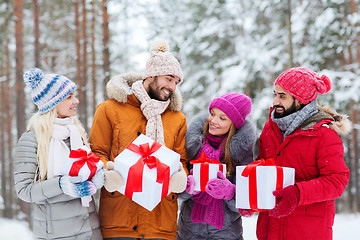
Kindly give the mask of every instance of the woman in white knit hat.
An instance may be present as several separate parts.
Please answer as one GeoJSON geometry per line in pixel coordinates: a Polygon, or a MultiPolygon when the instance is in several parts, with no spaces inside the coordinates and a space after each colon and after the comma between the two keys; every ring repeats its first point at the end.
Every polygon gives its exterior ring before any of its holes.
{"type": "Polygon", "coordinates": [[[15,165],[14,172],[15,186],[18,197],[23,201],[35,204],[33,219],[34,234],[37,239],[102,239],[99,222],[95,207],[94,201],[90,202],[88,208],[82,205],[81,198],[93,195],[104,183],[104,173],[102,169],[98,170],[89,181],[82,181],[78,177],[62,176],[62,169],[65,161],[69,159],[70,151],[89,145],[84,129],[76,116],[76,107],[79,102],[75,96],[76,84],[64,76],[53,74],[45,74],[39,69],[35,68],[28,71],[24,75],[24,79],[31,92],[32,99],[38,107],[38,112],[31,117],[28,125],[28,129],[20,138],[15,150],[15,165]]]}

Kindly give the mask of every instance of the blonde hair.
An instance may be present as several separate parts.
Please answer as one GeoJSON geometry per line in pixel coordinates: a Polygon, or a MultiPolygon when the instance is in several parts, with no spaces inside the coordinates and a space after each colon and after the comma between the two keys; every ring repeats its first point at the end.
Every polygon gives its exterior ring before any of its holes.
{"type": "MultiPolygon", "coordinates": [[[[237,164],[232,160],[230,152],[230,143],[232,136],[236,134],[237,129],[233,123],[231,123],[225,142],[225,144],[221,143],[220,147],[223,147],[224,156],[223,159],[223,163],[226,164],[226,173],[227,177],[231,175],[236,170],[236,166],[237,164]]],[[[206,138],[209,132],[209,123],[207,119],[206,122],[204,124],[203,133],[203,137],[206,138]]]]}
{"type": "MultiPolygon", "coordinates": [[[[37,144],[37,158],[38,164],[35,176],[34,181],[42,181],[46,179],[47,173],[47,166],[49,147],[50,140],[53,135],[53,124],[57,115],[56,107],[48,112],[41,114],[38,112],[33,115],[30,119],[27,128],[29,130],[34,130],[36,136],[37,144]]],[[[90,146],[88,141],[86,132],[84,128],[76,116],[75,115],[74,120],[75,127],[77,127],[81,135],[84,144],[89,147],[90,146]]]]}

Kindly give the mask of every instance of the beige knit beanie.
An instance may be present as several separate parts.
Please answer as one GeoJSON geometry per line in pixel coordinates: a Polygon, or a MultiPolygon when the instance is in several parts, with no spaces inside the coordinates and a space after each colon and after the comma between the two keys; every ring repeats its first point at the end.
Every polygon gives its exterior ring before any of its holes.
{"type": "Polygon", "coordinates": [[[171,75],[179,77],[181,82],[183,79],[183,74],[179,63],[169,50],[169,44],[164,40],[155,40],[152,44],[150,48],[150,57],[147,62],[146,67],[146,71],[142,78],[145,79],[149,77],[156,76],[167,75],[171,75]]]}

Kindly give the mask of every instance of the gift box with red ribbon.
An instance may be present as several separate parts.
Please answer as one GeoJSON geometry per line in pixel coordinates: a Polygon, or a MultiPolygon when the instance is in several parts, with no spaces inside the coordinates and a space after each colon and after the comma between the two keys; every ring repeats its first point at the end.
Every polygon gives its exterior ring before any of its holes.
{"type": "Polygon", "coordinates": [[[169,194],[169,183],[171,175],[179,170],[180,159],[180,155],[172,150],[156,142],[150,138],[142,134],[141,134],[123,151],[114,159],[114,170],[119,172],[124,180],[124,184],[117,190],[151,212],[161,201],[161,200],[169,194]]]}
{"type": "Polygon", "coordinates": [[[221,164],[219,160],[212,159],[208,159],[205,153],[203,151],[202,153],[198,159],[190,161],[191,164],[193,164],[193,174],[195,181],[195,186],[193,190],[206,192],[205,188],[208,181],[212,179],[217,178],[217,172],[220,171],[226,176],[226,166],[225,164],[221,164]]]}
{"type": "Polygon", "coordinates": [[[92,152],[86,146],[75,150],[71,150],[69,156],[68,160],[64,162],[61,172],[62,172],[62,175],[68,175],[74,177],[79,177],[79,182],[84,182],[82,181],[90,180],[97,170],[104,166],[102,161],[92,152]]]}
{"type": "Polygon", "coordinates": [[[261,159],[253,162],[246,166],[236,166],[236,208],[246,209],[250,209],[254,211],[266,211],[275,207],[276,201],[273,191],[278,190],[290,185],[294,185],[295,173],[295,169],[292,168],[276,166],[275,161],[272,157],[271,159],[261,159]]]}

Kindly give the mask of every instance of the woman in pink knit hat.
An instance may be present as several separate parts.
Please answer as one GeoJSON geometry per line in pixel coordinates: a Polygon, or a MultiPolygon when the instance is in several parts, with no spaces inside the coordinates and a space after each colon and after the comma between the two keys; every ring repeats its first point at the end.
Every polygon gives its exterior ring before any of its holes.
{"type": "MultiPolygon", "coordinates": [[[[206,186],[206,192],[194,191],[195,182],[194,178],[190,173],[188,179],[186,191],[179,196],[182,201],[181,212],[178,221],[178,226],[177,239],[243,239],[242,234],[243,233],[241,216],[238,209],[235,208],[235,167],[238,165],[246,165],[253,161],[253,149],[255,141],[255,127],[246,117],[251,111],[251,100],[246,95],[235,93],[228,93],[215,99],[210,103],[209,110],[209,114],[201,114],[195,117],[189,125],[186,135],[186,142],[185,146],[189,160],[197,159],[202,153],[206,154],[207,158],[217,160],[226,165],[226,176],[218,171],[218,178],[210,180],[206,186]]],[[[252,214],[246,210],[239,211],[244,215],[250,216],[252,214]]]]}

